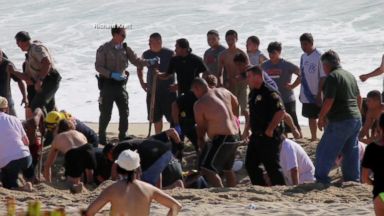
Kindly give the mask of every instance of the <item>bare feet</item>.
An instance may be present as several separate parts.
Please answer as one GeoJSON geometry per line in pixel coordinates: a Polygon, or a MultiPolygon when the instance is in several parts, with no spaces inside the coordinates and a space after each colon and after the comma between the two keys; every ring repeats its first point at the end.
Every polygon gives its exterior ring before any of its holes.
{"type": "Polygon", "coordinates": [[[26,182],[24,186],[21,188],[20,189],[21,191],[32,192],[33,188],[32,183],[30,182],[26,182]]]}
{"type": "Polygon", "coordinates": [[[314,142],[319,141],[319,139],[315,137],[313,138],[311,138],[310,142],[314,142]]]}
{"type": "Polygon", "coordinates": [[[299,139],[303,137],[302,136],[299,130],[296,129],[292,131],[292,133],[295,139],[299,139]]]}
{"type": "Polygon", "coordinates": [[[75,184],[70,187],[70,192],[74,194],[80,193],[84,191],[86,191],[86,189],[83,184],[84,183],[78,183],[80,184],[75,184]]]}

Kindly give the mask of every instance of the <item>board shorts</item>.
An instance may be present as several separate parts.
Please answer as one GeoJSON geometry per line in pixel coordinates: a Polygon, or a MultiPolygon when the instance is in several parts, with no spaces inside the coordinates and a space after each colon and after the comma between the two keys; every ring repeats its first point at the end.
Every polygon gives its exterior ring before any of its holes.
{"type": "Polygon", "coordinates": [[[307,103],[303,103],[302,112],[302,116],[303,116],[310,119],[316,119],[320,116],[319,115],[321,109],[317,104],[307,103]]]}
{"type": "MultiPolygon", "coordinates": [[[[165,117],[168,122],[172,122],[171,108],[172,110],[172,102],[176,100],[176,94],[172,93],[164,93],[160,94],[156,94],[155,102],[154,104],[153,121],[156,122],[162,121],[163,116],[165,116],[165,117]]],[[[148,120],[149,120],[151,99],[151,94],[147,93],[146,101],[147,105],[148,120]]]]}
{"type": "Polygon", "coordinates": [[[65,159],[64,168],[65,166],[65,176],[70,176],[68,177],[76,178],[81,177],[81,176],[85,170],[86,169],[90,169],[94,170],[96,167],[96,159],[94,149],[92,145],[90,144],[86,144],[79,147],[75,148],[72,149],[67,152],[64,157],[65,159]]]}
{"type": "Polygon", "coordinates": [[[246,111],[248,111],[248,96],[247,89],[248,91],[248,86],[246,82],[238,82],[237,84],[229,89],[228,90],[237,97],[238,102],[241,110],[241,113],[243,113],[246,111]]]}
{"type": "Polygon", "coordinates": [[[201,167],[212,171],[216,173],[220,173],[223,171],[229,171],[232,169],[234,162],[238,145],[240,139],[238,135],[219,135],[214,137],[208,145],[205,153],[201,163],[201,167]]]}

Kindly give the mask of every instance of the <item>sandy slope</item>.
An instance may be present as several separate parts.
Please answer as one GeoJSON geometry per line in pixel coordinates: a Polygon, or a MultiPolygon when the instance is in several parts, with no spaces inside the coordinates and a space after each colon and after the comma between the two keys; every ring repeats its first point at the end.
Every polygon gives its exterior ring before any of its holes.
{"type": "MultiPolygon", "coordinates": [[[[354,183],[335,184],[329,187],[319,184],[310,184],[293,187],[282,186],[269,188],[256,186],[251,186],[244,170],[242,170],[238,173],[238,177],[241,182],[238,187],[234,188],[217,189],[213,188],[201,190],[187,189],[174,189],[167,192],[173,196],[183,204],[181,215],[312,215],[373,215],[373,211],[371,197],[371,187],[354,183]]],[[[73,215],[77,215],[78,210],[82,208],[86,208],[88,204],[98,196],[103,189],[112,183],[112,181],[107,181],[97,188],[81,194],[74,195],[69,193],[65,186],[64,179],[62,175],[63,170],[58,163],[55,167],[57,174],[53,183],[49,185],[43,183],[36,186],[33,193],[29,193],[12,191],[0,188],[0,198],[3,202],[0,205],[0,215],[4,215],[5,211],[5,198],[9,196],[15,196],[19,209],[24,209],[29,201],[35,199],[41,200],[44,208],[51,209],[61,207],[65,207],[66,211],[73,215]]],[[[132,124],[129,133],[144,137],[147,133],[147,124],[132,124]]],[[[300,142],[313,159],[313,157],[317,143],[311,143],[304,139],[300,142]]],[[[151,208],[151,215],[165,215],[167,210],[157,204],[153,204],[151,208]]],[[[240,158],[244,158],[245,147],[240,147],[239,152],[240,158]]],[[[339,174],[335,169],[332,173],[333,180],[337,181],[339,174]]],[[[108,205],[102,210],[100,215],[108,215],[108,205]]],[[[115,131],[116,125],[111,125],[110,130],[115,131]]],[[[186,162],[193,161],[187,158],[186,162]]],[[[90,126],[96,127],[95,123],[90,126]]]]}

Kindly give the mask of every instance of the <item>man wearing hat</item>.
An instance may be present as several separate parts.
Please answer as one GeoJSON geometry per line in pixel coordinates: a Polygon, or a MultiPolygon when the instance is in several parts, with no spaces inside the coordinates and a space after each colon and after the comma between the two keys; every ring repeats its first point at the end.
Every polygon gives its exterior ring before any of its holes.
{"type": "Polygon", "coordinates": [[[167,215],[177,215],[182,206],[179,202],[159,189],[142,181],[138,180],[140,164],[140,156],[136,151],[126,150],[121,153],[115,162],[117,165],[117,170],[123,180],[118,181],[105,189],[95,201],[93,201],[83,215],[90,216],[94,215],[110,201],[111,209],[110,215],[149,215],[150,211],[150,205],[153,199],[154,200],[170,209],[167,215]]]}
{"type": "MultiPolygon", "coordinates": [[[[2,187],[10,189],[16,189],[20,187],[17,182],[19,173],[26,170],[31,166],[32,162],[32,158],[28,147],[29,141],[20,120],[13,116],[6,114],[8,110],[8,102],[6,98],[0,96],[0,135],[1,139],[0,146],[0,161],[1,177],[2,187]]],[[[31,191],[32,187],[31,183],[28,182],[23,189],[31,191]]],[[[28,180],[33,178],[33,176],[23,176],[28,180]]]]}
{"type": "Polygon", "coordinates": [[[17,71],[13,63],[9,61],[9,60],[6,54],[0,49],[0,96],[7,98],[9,104],[8,105],[8,114],[16,116],[16,113],[14,107],[14,102],[13,102],[11,89],[10,82],[11,79],[18,83],[19,88],[21,93],[23,97],[22,103],[25,103],[25,105],[28,105],[28,101],[27,96],[25,83],[20,79],[13,74],[16,70],[17,71]]]}
{"type": "Polygon", "coordinates": [[[200,73],[206,74],[208,70],[205,64],[202,59],[196,55],[192,53],[192,49],[190,47],[188,40],[184,38],[176,40],[175,50],[176,56],[172,57],[166,72],[160,72],[157,70],[158,75],[160,79],[166,79],[170,78],[173,74],[177,73],[177,84],[171,86],[172,90],[177,91],[179,95],[184,94],[190,91],[192,82],[194,78],[198,77],[200,73]]]}
{"type": "Polygon", "coordinates": [[[47,47],[37,40],[32,42],[28,32],[20,31],[15,36],[16,42],[18,46],[23,52],[27,52],[26,65],[26,73],[29,78],[27,81],[32,81],[36,90],[36,94],[30,102],[30,107],[33,112],[36,108],[40,108],[48,112],[55,109],[54,97],[59,87],[59,84],[61,80],[61,76],[55,67],[53,58],[50,52],[47,47]]]}

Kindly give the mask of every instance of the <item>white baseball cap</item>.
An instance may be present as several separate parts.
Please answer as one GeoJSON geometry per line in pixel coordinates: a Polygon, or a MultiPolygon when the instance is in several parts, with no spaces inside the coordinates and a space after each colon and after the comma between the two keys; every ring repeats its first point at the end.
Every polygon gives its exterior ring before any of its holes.
{"type": "Polygon", "coordinates": [[[139,154],[135,151],[129,150],[125,150],[119,154],[118,159],[114,162],[117,164],[122,168],[128,171],[131,171],[137,169],[139,166],[140,168],[140,158],[139,154]]]}
{"type": "Polygon", "coordinates": [[[5,97],[1,97],[0,95],[0,108],[3,109],[8,108],[8,102],[6,98],[5,97]]]}

